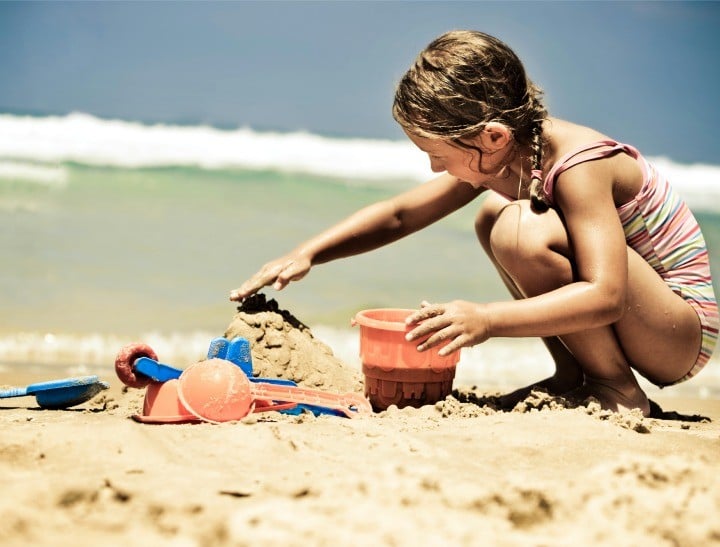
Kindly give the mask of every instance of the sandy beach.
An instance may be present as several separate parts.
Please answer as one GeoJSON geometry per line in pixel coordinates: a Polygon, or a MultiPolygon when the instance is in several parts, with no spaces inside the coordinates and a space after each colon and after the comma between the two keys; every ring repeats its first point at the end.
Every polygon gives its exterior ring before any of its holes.
{"type": "MultiPolygon", "coordinates": [[[[0,544],[10,546],[157,545],[180,546],[281,544],[294,545],[720,545],[720,400],[656,399],[671,420],[612,414],[593,406],[566,409],[561,400],[536,392],[509,413],[468,402],[489,394],[479,386],[459,386],[446,400],[419,408],[391,409],[351,419],[328,415],[255,413],[238,422],[167,425],[139,424],[130,417],[142,410],[144,390],[127,388],[116,378],[106,378],[112,387],[85,404],[65,410],[41,410],[32,398],[0,399],[0,419],[4,433],[0,441],[0,544]]],[[[335,365],[334,377],[321,369],[333,359],[320,344],[302,350],[295,328],[276,320],[275,338],[268,336],[268,321],[251,324],[254,362],[262,374],[272,375],[271,364],[283,361],[282,370],[303,385],[329,390],[363,390],[359,371],[335,365]],[[330,360],[303,377],[301,351],[330,360]]],[[[21,385],[43,379],[16,372],[0,373],[0,385],[21,385]]],[[[227,331],[250,323],[235,319],[227,331]]]]}

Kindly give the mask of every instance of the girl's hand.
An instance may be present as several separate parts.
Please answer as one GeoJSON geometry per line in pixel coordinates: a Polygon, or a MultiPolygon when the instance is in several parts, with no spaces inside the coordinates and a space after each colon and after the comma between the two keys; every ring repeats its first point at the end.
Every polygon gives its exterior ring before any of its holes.
{"type": "Polygon", "coordinates": [[[464,347],[469,347],[486,341],[489,337],[489,319],[483,305],[457,300],[443,304],[431,304],[425,301],[421,303],[421,309],[410,315],[406,320],[407,325],[418,325],[405,336],[408,341],[419,339],[425,339],[416,347],[420,351],[424,351],[443,343],[448,343],[439,350],[439,355],[445,356],[464,347]]]}
{"type": "Polygon", "coordinates": [[[271,285],[277,290],[281,290],[292,281],[296,281],[301,279],[308,273],[312,266],[311,261],[306,257],[298,253],[291,253],[291,254],[267,263],[254,275],[248,280],[243,283],[240,288],[231,291],[230,296],[230,301],[241,301],[266,286],[271,285]]]}

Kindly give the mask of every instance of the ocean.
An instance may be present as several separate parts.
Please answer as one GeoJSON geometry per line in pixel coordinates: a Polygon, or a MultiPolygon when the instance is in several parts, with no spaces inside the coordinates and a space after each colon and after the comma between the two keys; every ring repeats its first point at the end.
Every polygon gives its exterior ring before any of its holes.
{"type": "MultiPolygon", "coordinates": [[[[210,339],[223,333],[237,309],[227,295],[266,262],[362,206],[419,183],[431,176],[426,158],[410,142],[325,137],[302,132],[272,133],[243,128],[229,130],[204,126],[152,125],[76,114],[40,117],[0,114],[0,246],[3,266],[0,272],[0,371],[21,367],[53,377],[87,373],[112,378],[115,353],[126,343],[140,340],[154,347],[162,361],[182,367],[204,356],[210,339]]],[[[472,225],[477,205],[471,205],[423,231],[383,249],[314,268],[306,278],[280,292],[269,289],[264,292],[305,323],[347,363],[359,366],[357,330],[349,322],[359,310],[378,307],[416,308],[421,300],[442,301],[458,298],[485,302],[509,297],[476,241],[472,225]]],[[[553,365],[538,340],[495,339],[463,351],[456,382],[510,388],[547,376],[553,365]]],[[[681,165],[668,158],[649,158],[669,175],[696,214],[708,243],[715,280],[720,279],[720,165],[681,165]]],[[[716,356],[696,378],[662,393],[720,398],[720,356],[716,356]]]]}

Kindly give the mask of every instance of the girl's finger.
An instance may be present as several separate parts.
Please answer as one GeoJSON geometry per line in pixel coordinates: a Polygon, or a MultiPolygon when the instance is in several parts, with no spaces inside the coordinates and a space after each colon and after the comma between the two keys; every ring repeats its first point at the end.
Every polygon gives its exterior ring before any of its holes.
{"type": "Polygon", "coordinates": [[[410,341],[429,336],[449,326],[449,324],[441,315],[436,317],[433,317],[423,320],[412,330],[406,334],[406,340],[410,341]]]}
{"type": "Polygon", "coordinates": [[[441,306],[430,304],[424,301],[421,305],[421,309],[414,312],[407,317],[405,321],[407,325],[418,323],[443,314],[444,310],[441,306]]]}
{"type": "Polygon", "coordinates": [[[449,326],[438,330],[417,346],[418,351],[424,351],[432,348],[454,337],[449,326]]]}
{"type": "Polygon", "coordinates": [[[444,346],[438,351],[438,355],[444,357],[452,353],[461,349],[464,345],[459,338],[455,338],[454,340],[449,343],[445,346],[444,346]]]}

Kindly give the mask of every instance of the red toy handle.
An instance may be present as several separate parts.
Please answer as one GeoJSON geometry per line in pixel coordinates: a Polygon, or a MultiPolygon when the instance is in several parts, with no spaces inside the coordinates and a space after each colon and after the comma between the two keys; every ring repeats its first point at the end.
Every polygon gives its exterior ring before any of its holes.
{"type": "Polygon", "coordinates": [[[293,386],[280,385],[260,382],[251,385],[251,393],[254,399],[280,401],[319,406],[343,412],[346,416],[352,418],[362,414],[369,414],[373,412],[368,400],[361,395],[353,393],[337,394],[293,386]]]}
{"type": "Polygon", "coordinates": [[[157,361],[157,355],[151,347],[142,343],[133,343],[123,347],[119,352],[115,361],[115,370],[118,377],[125,385],[135,388],[142,388],[147,386],[152,380],[148,377],[140,373],[135,371],[134,366],[136,359],[143,357],[147,357],[153,360],[157,361]]]}

